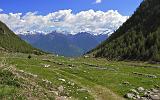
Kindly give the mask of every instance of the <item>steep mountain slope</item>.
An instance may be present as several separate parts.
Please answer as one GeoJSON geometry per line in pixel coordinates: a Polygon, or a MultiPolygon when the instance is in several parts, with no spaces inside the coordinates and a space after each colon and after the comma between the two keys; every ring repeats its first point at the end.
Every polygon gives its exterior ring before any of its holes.
{"type": "Polygon", "coordinates": [[[114,33],[104,42],[96,48],[89,52],[87,53],[89,53],[96,57],[104,57],[110,59],[117,59],[144,60],[149,60],[160,61],[160,16],[160,1],[158,0],[144,0],[141,4],[140,6],[134,14],[114,33]]]}
{"type": "Polygon", "coordinates": [[[42,51],[38,51],[40,50],[34,48],[30,45],[26,43],[26,42],[22,40],[9,29],[5,24],[0,21],[0,51],[4,50],[3,51],[15,52],[30,53],[39,53],[42,51]]]}
{"type": "Polygon", "coordinates": [[[93,35],[89,33],[83,32],[81,33],[79,33],[75,35],[72,35],[70,38],[70,40],[72,43],[73,44],[80,48],[82,48],[83,52],[83,54],[87,52],[95,47],[107,38],[109,36],[102,34],[104,35],[100,34],[102,35],[93,35]]]}
{"type": "Polygon", "coordinates": [[[76,34],[76,35],[67,34],[67,35],[61,33],[53,32],[48,34],[47,35],[39,33],[35,34],[22,35],[18,35],[24,40],[31,44],[32,44],[32,46],[42,49],[42,50],[57,54],[67,56],[79,56],[94,48],[95,47],[107,38],[107,35],[92,35],[88,33],[85,32],[76,34]]]}
{"type": "Polygon", "coordinates": [[[121,59],[140,60],[149,60],[160,61],[160,0],[144,0],[136,11],[120,28],[114,33],[104,42],[96,48],[89,52],[87,52],[96,57],[104,57],[110,59],[121,59]]]}

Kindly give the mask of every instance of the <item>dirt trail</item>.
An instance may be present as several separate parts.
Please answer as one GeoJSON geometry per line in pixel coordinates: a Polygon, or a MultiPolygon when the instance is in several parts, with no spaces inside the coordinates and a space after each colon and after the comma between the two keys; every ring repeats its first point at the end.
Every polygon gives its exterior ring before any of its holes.
{"type": "Polygon", "coordinates": [[[92,95],[95,99],[96,100],[123,100],[125,99],[121,97],[114,93],[110,90],[107,88],[100,85],[98,85],[90,81],[86,80],[86,79],[75,75],[61,70],[57,70],[57,74],[58,73],[62,75],[66,78],[74,82],[79,85],[85,89],[87,89],[90,95],[92,95]],[[62,74],[63,73],[67,74],[67,76],[62,74]],[[87,81],[88,85],[86,83],[87,81]]]}

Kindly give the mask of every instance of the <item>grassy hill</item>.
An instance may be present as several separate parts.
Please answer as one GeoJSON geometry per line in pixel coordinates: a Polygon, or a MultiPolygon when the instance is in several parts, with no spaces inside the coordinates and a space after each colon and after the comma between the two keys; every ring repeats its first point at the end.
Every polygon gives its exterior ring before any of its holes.
{"type": "Polygon", "coordinates": [[[144,0],[141,4],[140,6],[130,18],[114,33],[104,42],[96,48],[89,52],[87,53],[89,53],[96,57],[104,57],[110,59],[118,59],[122,60],[126,59],[133,60],[145,60],[160,61],[160,0],[144,0]]]}
{"type": "Polygon", "coordinates": [[[20,39],[17,35],[13,34],[15,33],[11,31],[5,24],[0,21],[0,50],[3,51],[14,52],[29,53],[41,53],[41,51],[37,49],[32,47],[32,46],[28,44],[24,41],[20,39]]]}

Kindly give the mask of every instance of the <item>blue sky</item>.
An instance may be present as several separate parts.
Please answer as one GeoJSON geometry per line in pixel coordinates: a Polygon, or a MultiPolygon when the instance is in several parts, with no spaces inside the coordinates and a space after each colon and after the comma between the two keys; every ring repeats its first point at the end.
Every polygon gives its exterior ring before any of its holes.
{"type": "Polygon", "coordinates": [[[77,13],[81,11],[92,9],[96,11],[98,10],[105,11],[113,9],[111,10],[118,10],[122,15],[126,15],[129,16],[132,14],[142,1],[143,0],[102,0],[101,3],[95,4],[96,0],[1,0],[0,3],[0,8],[4,10],[5,13],[9,13],[11,12],[15,13],[19,12],[23,13],[30,12],[38,11],[38,13],[43,15],[60,10],[67,9],[72,9],[73,13],[77,13]]]}
{"type": "Polygon", "coordinates": [[[57,31],[62,33],[75,34],[79,33],[80,32],[88,32],[94,34],[109,34],[113,32],[121,26],[133,13],[143,0],[1,0],[0,3],[0,20],[6,24],[17,34],[22,34],[27,32],[31,32],[35,33],[39,32],[46,33],[44,34],[49,33],[53,31],[57,31]]]}

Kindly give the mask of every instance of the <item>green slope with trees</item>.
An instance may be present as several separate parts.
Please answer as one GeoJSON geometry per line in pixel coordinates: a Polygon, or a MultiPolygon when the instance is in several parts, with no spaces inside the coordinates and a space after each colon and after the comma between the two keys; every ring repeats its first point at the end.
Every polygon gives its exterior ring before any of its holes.
{"type": "Polygon", "coordinates": [[[34,48],[30,45],[25,42],[26,41],[21,40],[18,36],[14,34],[15,33],[11,31],[4,23],[0,21],[0,51],[14,52],[29,53],[34,53],[39,54],[43,52],[39,50],[35,48],[34,48]]]}
{"type": "Polygon", "coordinates": [[[130,18],[114,33],[105,41],[100,45],[96,48],[92,50],[89,52],[88,53],[96,57],[104,57],[110,59],[115,59],[122,60],[126,59],[133,60],[145,60],[160,61],[160,0],[144,0],[141,4],[140,6],[130,18]]]}

